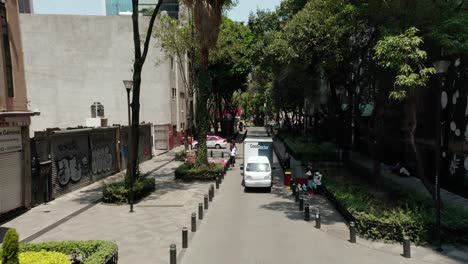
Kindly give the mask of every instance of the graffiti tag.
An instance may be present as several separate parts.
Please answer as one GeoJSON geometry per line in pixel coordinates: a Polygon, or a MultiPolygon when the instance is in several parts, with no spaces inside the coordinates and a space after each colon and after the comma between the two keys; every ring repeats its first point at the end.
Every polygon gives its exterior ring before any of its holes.
{"type": "Polygon", "coordinates": [[[92,150],[92,170],[93,174],[98,174],[106,172],[111,171],[113,162],[113,158],[109,148],[110,147],[107,146],[98,148],[92,150]]]}
{"type": "Polygon", "coordinates": [[[84,173],[83,173],[86,169],[88,162],[88,158],[84,157],[80,160],[77,159],[75,155],[71,158],[63,158],[57,162],[58,166],[58,171],[57,175],[58,179],[60,185],[65,186],[71,181],[76,182],[80,181],[84,173]]]}

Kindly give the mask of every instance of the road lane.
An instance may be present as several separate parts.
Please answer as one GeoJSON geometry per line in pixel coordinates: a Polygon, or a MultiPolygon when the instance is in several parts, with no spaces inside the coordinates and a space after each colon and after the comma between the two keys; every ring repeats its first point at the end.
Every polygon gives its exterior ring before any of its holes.
{"type": "MultiPolygon", "coordinates": [[[[297,206],[289,196],[284,194],[283,187],[276,185],[271,194],[257,191],[246,193],[241,185],[242,179],[238,165],[233,170],[229,171],[211,207],[208,215],[191,241],[188,250],[183,254],[182,263],[189,264],[221,263],[226,264],[239,264],[328,263],[408,263],[410,261],[399,256],[351,244],[347,241],[330,235],[314,228],[313,222],[306,222],[302,220],[302,213],[298,211],[297,206]]],[[[275,172],[275,181],[279,180],[278,175],[279,171],[275,172]]],[[[239,153],[242,154],[242,147],[239,143],[239,153]]],[[[410,263],[417,263],[414,259],[410,263]]],[[[239,161],[243,159],[240,154],[239,161]]]]}

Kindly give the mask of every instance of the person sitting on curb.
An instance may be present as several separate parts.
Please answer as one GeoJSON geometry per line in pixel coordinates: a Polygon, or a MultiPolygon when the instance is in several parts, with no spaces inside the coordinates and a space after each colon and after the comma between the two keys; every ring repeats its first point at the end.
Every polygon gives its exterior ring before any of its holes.
{"type": "Polygon", "coordinates": [[[400,176],[407,177],[409,177],[411,175],[409,171],[404,167],[402,166],[400,162],[398,162],[398,163],[391,167],[390,168],[391,171],[396,174],[400,176]]]}
{"type": "Polygon", "coordinates": [[[321,179],[322,181],[322,175],[318,172],[316,172],[313,174],[308,172],[306,175],[308,175],[308,187],[309,193],[312,197],[316,192],[318,194],[322,192],[322,187],[321,189],[322,184],[321,179]]]}

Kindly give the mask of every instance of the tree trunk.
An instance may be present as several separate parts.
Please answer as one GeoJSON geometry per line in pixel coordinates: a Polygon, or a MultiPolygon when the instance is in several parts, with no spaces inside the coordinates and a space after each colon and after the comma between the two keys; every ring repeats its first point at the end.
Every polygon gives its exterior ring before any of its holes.
{"type": "Polygon", "coordinates": [[[138,157],[139,135],[139,126],[140,120],[139,116],[140,106],[140,96],[141,76],[141,72],[142,68],[140,64],[135,63],[134,67],[133,88],[131,108],[131,115],[132,117],[131,122],[131,126],[129,130],[130,134],[129,155],[128,168],[127,168],[130,173],[129,178],[133,180],[132,184],[140,175],[136,175],[136,168],[138,165],[138,157]]]}
{"type": "Polygon", "coordinates": [[[198,142],[197,161],[196,166],[208,165],[206,140],[207,136],[209,121],[209,115],[208,110],[206,105],[208,101],[211,89],[211,81],[208,72],[208,61],[209,51],[207,47],[202,47],[201,52],[201,70],[198,79],[198,83],[199,91],[197,95],[198,99],[197,101],[199,104],[197,108],[197,116],[196,114],[198,133],[198,142]]]}
{"type": "Polygon", "coordinates": [[[422,182],[425,187],[431,195],[434,200],[436,199],[436,195],[434,187],[430,181],[425,175],[424,170],[423,160],[421,157],[419,150],[415,141],[415,133],[417,126],[417,105],[415,96],[413,94],[409,100],[410,108],[409,112],[410,124],[408,132],[409,132],[409,138],[411,147],[415,156],[416,164],[416,172],[418,177],[422,182]]]}

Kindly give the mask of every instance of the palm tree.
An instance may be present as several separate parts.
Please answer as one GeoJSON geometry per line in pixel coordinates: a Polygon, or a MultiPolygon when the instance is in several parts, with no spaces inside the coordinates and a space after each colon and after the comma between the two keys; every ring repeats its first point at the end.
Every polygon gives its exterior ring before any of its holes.
{"type": "Polygon", "coordinates": [[[218,37],[219,30],[222,20],[223,6],[234,4],[235,0],[183,0],[183,3],[193,11],[193,19],[196,32],[196,38],[200,48],[201,62],[200,72],[197,78],[198,89],[197,98],[198,107],[196,109],[196,120],[199,144],[198,145],[197,166],[208,164],[206,142],[206,138],[209,122],[209,116],[207,103],[209,99],[211,91],[211,81],[208,73],[209,57],[209,53],[211,48],[215,47],[218,37]]]}

